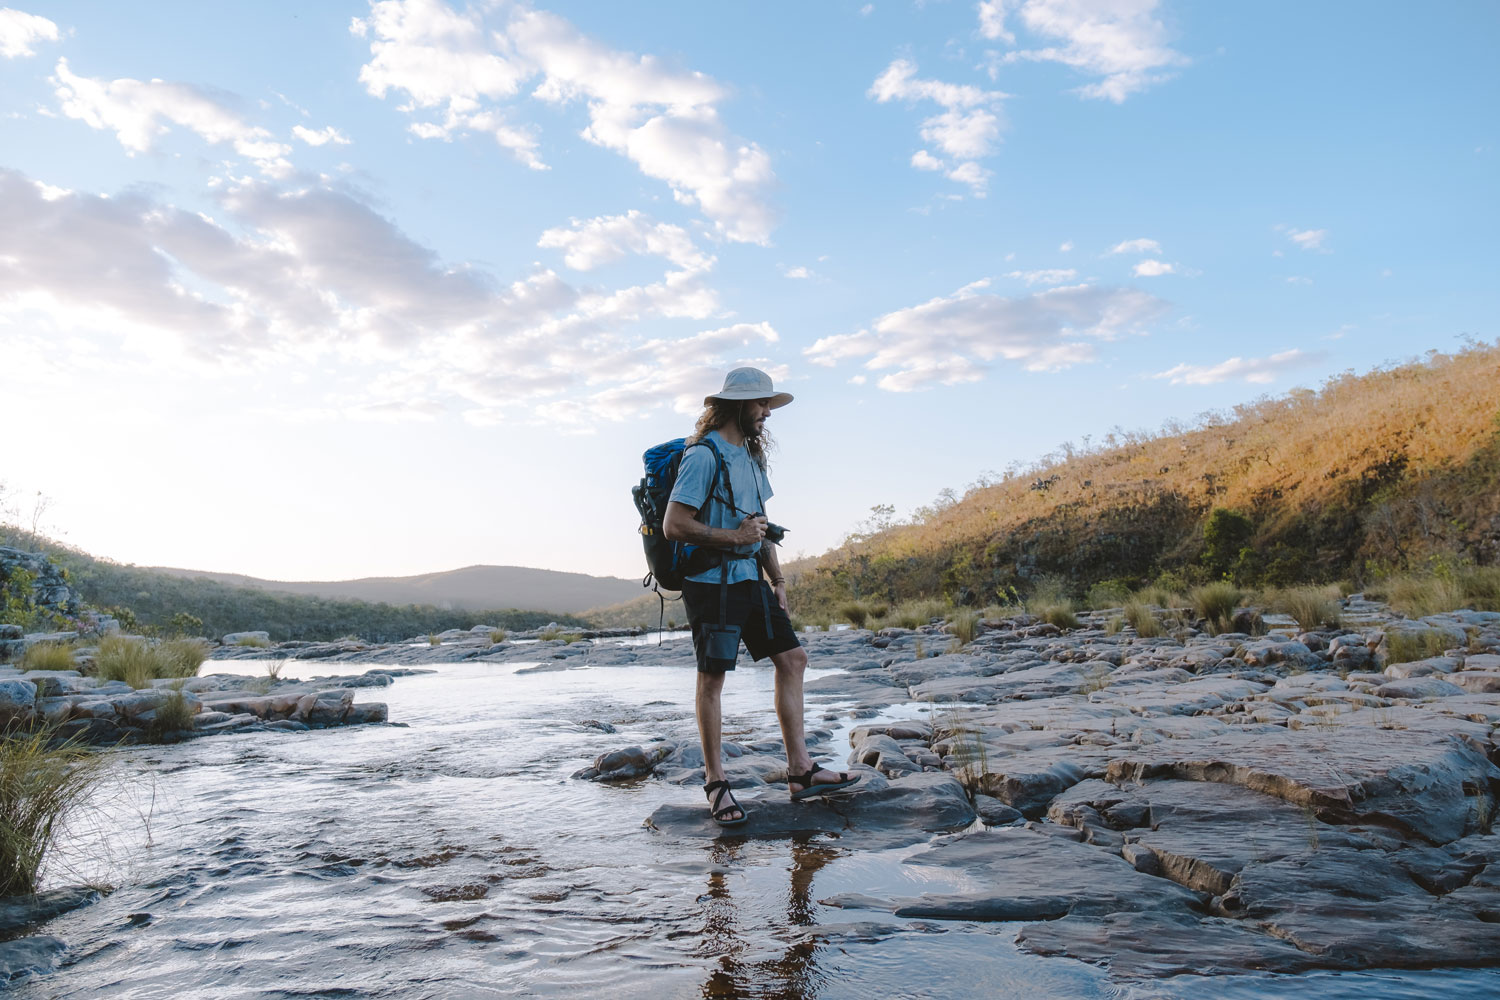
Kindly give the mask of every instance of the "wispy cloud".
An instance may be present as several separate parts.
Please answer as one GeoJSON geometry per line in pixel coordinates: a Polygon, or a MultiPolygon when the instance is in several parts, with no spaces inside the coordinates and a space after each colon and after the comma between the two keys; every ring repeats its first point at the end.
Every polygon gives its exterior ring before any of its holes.
{"type": "Polygon", "coordinates": [[[909,59],[896,59],[876,78],[866,95],[880,103],[901,100],[909,102],[933,101],[945,109],[942,113],[925,119],[920,126],[921,137],[944,155],[945,159],[924,148],[913,155],[911,162],[918,170],[943,171],[951,179],[968,185],[975,195],[983,196],[990,174],[977,161],[991,154],[1001,130],[1000,104],[1007,95],[1001,92],[917,77],[918,66],[909,59]]]}
{"type": "Polygon", "coordinates": [[[1273,228],[1282,233],[1295,245],[1302,250],[1311,251],[1329,252],[1324,244],[1330,234],[1328,229],[1300,229],[1284,224],[1279,224],[1273,228]]]}
{"type": "Polygon", "coordinates": [[[1176,273],[1177,269],[1175,264],[1148,258],[1137,262],[1134,266],[1133,273],[1140,277],[1153,277],[1176,273]]]}
{"type": "Polygon", "coordinates": [[[114,132],[119,143],[131,154],[147,152],[174,125],[187,129],[211,144],[228,143],[238,154],[256,163],[264,173],[277,178],[291,174],[290,146],[276,139],[267,129],[249,124],[224,98],[188,84],[157,80],[143,81],[126,78],[105,80],[74,75],[66,59],[59,59],[51,81],[63,113],[94,128],[114,132]]]}
{"type": "Polygon", "coordinates": [[[0,57],[9,58],[27,57],[35,54],[34,43],[45,41],[58,41],[60,37],[58,26],[48,18],[9,8],[0,8],[0,57]]]}
{"type": "Polygon", "coordinates": [[[1106,255],[1131,254],[1160,254],[1162,249],[1158,241],[1147,238],[1137,238],[1120,242],[1106,251],[1106,255]]]}
{"type": "Polygon", "coordinates": [[[564,262],[573,270],[587,271],[622,258],[628,254],[649,254],[663,257],[686,271],[702,271],[712,266],[714,258],[699,251],[687,231],[676,225],[656,222],[636,209],[623,215],[598,217],[583,221],[573,220],[569,226],[545,230],[538,241],[538,246],[564,250],[564,262]]]}
{"type": "Polygon", "coordinates": [[[988,283],[981,280],[950,295],[881,316],[866,330],[823,338],[803,353],[814,363],[829,366],[845,360],[862,359],[865,370],[889,372],[876,383],[888,391],[909,391],[982,379],[992,360],[1012,361],[1028,371],[1053,370],[1097,359],[1096,343],[1145,332],[1148,324],[1165,313],[1168,304],[1140,290],[1083,285],[1059,287],[1020,297],[1004,297],[985,291],[988,283]]]}
{"type": "Polygon", "coordinates": [[[994,56],[991,75],[998,75],[999,66],[1024,61],[1058,62],[1100,79],[1077,89],[1080,96],[1122,103],[1131,95],[1172,77],[1171,70],[1186,64],[1188,59],[1168,46],[1170,33],[1158,13],[1159,0],[1120,0],[1105,3],[1098,0],[986,0],[977,6],[981,36],[1008,45],[1016,45],[1016,36],[1008,27],[1013,17],[1032,34],[1058,43],[1035,48],[1016,49],[994,56]]]}
{"type": "Polygon", "coordinates": [[[1020,280],[1030,286],[1038,284],[1051,285],[1057,285],[1074,279],[1077,275],[1076,269],[1044,269],[1008,272],[1005,277],[1020,280]]]}
{"type": "Polygon", "coordinates": [[[1325,352],[1306,352],[1299,349],[1293,349],[1261,358],[1233,357],[1216,365],[1209,366],[1180,364],[1165,371],[1153,374],[1151,378],[1168,380],[1173,384],[1207,385],[1233,380],[1241,380],[1248,383],[1263,384],[1269,383],[1290,372],[1320,362],[1327,356],[1325,352]]]}
{"type": "Polygon", "coordinates": [[[327,144],[342,145],[349,145],[352,141],[332,125],[319,130],[309,129],[299,124],[293,126],[292,131],[294,136],[309,145],[317,147],[327,144]]]}
{"type": "Polygon", "coordinates": [[[696,204],[729,240],[766,244],[775,221],[768,194],[774,179],[769,157],[757,144],[731,134],[719,118],[718,105],[729,95],[721,85],[703,73],[671,70],[655,57],[612,49],[583,34],[566,19],[518,4],[457,11],[438,0],[385,0],[372,4],[370,17],[352,21],[352,32],[371,39],[371,58],[359,76],[371,94],[383,98],[393,90],[406,93],[406,112],[441,111],[442,118],[414,121],[412,131],[421,138],[446,139],[461,131],[488,133],[530,167],[545,169],[534,127],[512,123],[507,103],[539,77],[529,96],[553,105],[584,101],[590,118],[582,138],[626,157],[644,174],[667,183],[679,201],[696,204]]]}

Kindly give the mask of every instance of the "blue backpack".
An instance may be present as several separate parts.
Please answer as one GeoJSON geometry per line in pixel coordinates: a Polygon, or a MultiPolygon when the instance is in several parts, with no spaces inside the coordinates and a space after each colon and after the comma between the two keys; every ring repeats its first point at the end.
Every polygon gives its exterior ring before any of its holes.
{"type": "MultiPolygon", "coordinates": [[[[678,476],[681,460],[688,447],[707,446],[715,453],[716,463],[708,494],[713,498],[721,481],[727,485],[727,474],[722,456],[714,443],[706,438],[687,446],[684,438],[678,438],[649,448],[643,455],[645,474],[631,492],[641,519],[640,531],[648,567],[642,585],[648,587],[655,583],[659,588],[680,591],[687,576],[702,572],[720,563],[722,554],[720,550],[668,540],[663,532],[663,521],[667,504],[678,476]]],[[[706,499],[696,518],[703,520],[708,504],[706,499]]]]}

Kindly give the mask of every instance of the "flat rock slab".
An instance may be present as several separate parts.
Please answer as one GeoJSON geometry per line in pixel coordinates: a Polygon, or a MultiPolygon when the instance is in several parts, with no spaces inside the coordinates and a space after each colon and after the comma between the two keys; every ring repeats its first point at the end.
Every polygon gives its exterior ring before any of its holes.
{"type": "Polygon", "coordinates": [[[1017,937],[1018,946],[1037,955],[1069,957],[1109,967],[1112,976],[1126,978],[1163,977],[1182,974],[1211,975],[1253,972],[1297,973],[1319,968],[1336,968],[1348,966],[1333,956],[1309,954],[1245,921],[1169,912],[1111,914],[1101,918],[1072,917],[1023,927],[1017,937]]]}
{"type": "Polygon", "coordinates": [[[1166,741],[1123,754],[1109,764],[1105,777],[1115,784],[1170,778],[1237,784],[1314,810],[1319,817],[1338,823],[1365,822],[1387,824],[1439,844],[1459,838],[1477,827],[1474,809],[1464,788],[1486,788],[1500,773],[1484,754],[1463,739],[1436,733],[1361,727],[1328,731],[1307,729],[1227,735],[1203,740],[1166,741]]]}
{"type": "Polygon", "coordinates": [[[768,786],[766,791],[751,795],[735,793],[748,818],[744,825],[722,828],[708,816],[706,796],[690,805],[666,804],[658,807],[645,822],[648,827],[670,835],[694,837],[745,836],[780,836],[797,832],[897,834],[944,832],[967,827],[977,818],[959,782],[949,774],[935,772],[914,774],[891,781],[868,769],[853,769],[862,776],[860,783],[848,789],[793,802],[783,786],[768,786]]]}
{"type": "Polygon", "coordinates": [[[965,920],[1017,921],[1060,918],[1070,914],[1100,914],[1175,909],[1201,905],[1199,896],[1170,881],[1140,873],[1120,857],[1090,846],[1020,827],[1005,827],[966,835],[906,858],[908,864],[958,869],[973,883],[971,891],[879,900],[866,896],[835,896],[823,901],[831,906],[884,907],[899,916],[965,920]]]}

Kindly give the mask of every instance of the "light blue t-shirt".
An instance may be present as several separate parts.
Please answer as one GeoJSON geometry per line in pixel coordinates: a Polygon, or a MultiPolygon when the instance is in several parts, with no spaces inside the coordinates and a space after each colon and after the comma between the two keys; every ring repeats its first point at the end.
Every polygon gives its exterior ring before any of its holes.
{"type": "MultiPolygon", "coordinates": [[[[701,511],[699,520],[711,527],[735,529],[748,514],[764,514],[764,502],[772,496],[772,489],[766,476],[745,448],[728,443],[714,430],[704,436],[712,439],[723,458],[737,511],[730,509],[727,502],[730,494],[721,481],[712,499],[708,497],[717,461],[712,450],[706,446],[691,447],[684,452],[670,500],[701,511]]],[[[760,571],[755,559],[737,559],[729,561],[728,583],[760,579],[760,571]]],[[[714,583],[720,582],[720,568],[716,566],[707,571],[686,577],[695,582],[714,583]]],[[[761,546],[757,545],[735,547],[735,552],[754,555],[761,546]]]]}

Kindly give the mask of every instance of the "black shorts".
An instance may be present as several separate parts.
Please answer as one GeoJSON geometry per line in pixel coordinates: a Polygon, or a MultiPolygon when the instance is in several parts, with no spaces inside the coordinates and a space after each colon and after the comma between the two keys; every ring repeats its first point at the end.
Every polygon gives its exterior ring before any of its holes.
{"type": "MultiPolygon", "coordinates": [[[[740,626],[742,643],[755,661],[796,648],[800,645],[787,615],[778,603],[774,593],[764,580],[728,584],[726,624],[740,626]],[[769,607],[770,633],[766,628],[766,611],[769,607]]],[[[708,669],[707,646],[704,627],[720,623],[720,585],[685,580],[682,596],[692,630],[698,669],[703,672],[718,672],[708,669]]]]}

